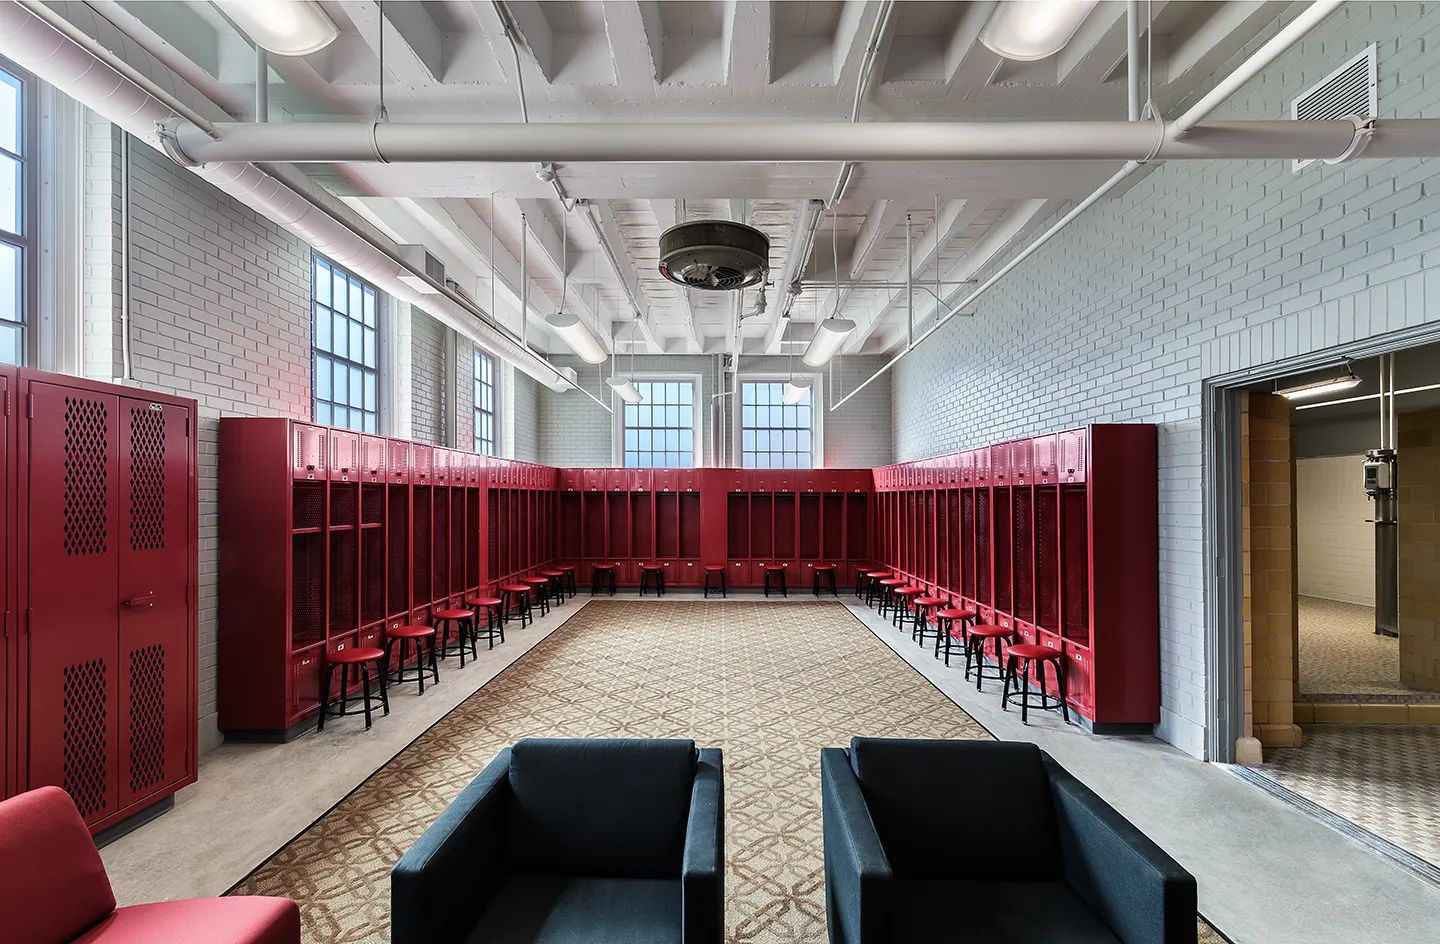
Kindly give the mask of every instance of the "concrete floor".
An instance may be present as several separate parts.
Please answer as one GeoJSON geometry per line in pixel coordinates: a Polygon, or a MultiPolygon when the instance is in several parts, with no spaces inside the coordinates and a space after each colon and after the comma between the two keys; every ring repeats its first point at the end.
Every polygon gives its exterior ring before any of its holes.
{"type": "MultiPolygon", "coordinates": [[[[977,693],[958,667],[949,669],[843,592],[840,599],[896,652],[998,738],[1034,740],[1146,832],[1199,879],[1200,912],[1237,944],[1431,944],[1440,910],[1440,889],[1407,873],[1215,765],[1202,763],[1153,738],[1096,738],[1048,713],[1032,713],[1030,726],[1022,726],[1017,712],[1001,712],[996,687],[977,693]]],[[[392,714],[367,733],[356,717],[285,745],[226,745],[202,757],[199,783],[179,793],[174,810],[102,850],[120,904],[222,894],[331,807],[443,715],[556,628],[588,599],[583,594],[528,629],[511,632],[509,642],[460,672],[452,660],[442,667],[442,684],[419,698],[412,690],[392,696],[392,714]]],[[[798,592],[790,600],[814,599],[798,592]]]]}

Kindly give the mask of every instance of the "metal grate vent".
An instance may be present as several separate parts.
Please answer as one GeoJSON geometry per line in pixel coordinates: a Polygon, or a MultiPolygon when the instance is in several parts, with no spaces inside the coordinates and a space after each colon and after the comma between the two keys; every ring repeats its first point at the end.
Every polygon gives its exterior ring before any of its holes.
{"type": "Polygon", "coordinates": [[[64,478],[65,500],[65,534],[64,545],[67,555],[74,556],[108,553],[108,476],[107,445],[109,440],[108,409],[102,401],[66,397],[64,478]]]}
{"type": "Polygon", "coordinates": [[[107,668],[103,660],[95,659],[67,666],[64,670],[63,701],[64,748],[63,787],[74,801],[82,816],[89,818],[107,807],[107,739],[108,689],[107,668]]]}
{"type": "Polygon", "coordinates": [[[165,533],[165,414],[156,409],[132,407],[130,411],[130,450],[131,456],[129,541],[132,551],[163,549],[165,533]]]}
{"type": "Polygon", "coordinates": [[[156,643],[130,652],[130,689],[129,693],[130,727],[129,735],[130,787],[133,792],[140,793],[161,783],[165,776],[165,656],[163,644],[156,643]]]}
{"type": "MultiPolygon", "coordinates": [[[[1378,118],[1378,92],[1377,45],[1371,44],[1366,49],[1291,102],[1291,118],[1298,120],[1337,120],[1351,117],[1378,118]]],[[[1293,160],[1292,167],[1295,173],[1316,160],[1293,160]]]]}

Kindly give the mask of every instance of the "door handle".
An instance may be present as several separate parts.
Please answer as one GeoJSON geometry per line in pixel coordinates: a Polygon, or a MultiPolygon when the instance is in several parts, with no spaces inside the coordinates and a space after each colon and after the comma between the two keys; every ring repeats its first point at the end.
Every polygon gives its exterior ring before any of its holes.
{"type": "Polygon", "coordinates": [[[122,601],[124,606],[133,608],[140,607],[153,607],[155,599],[155,594],[153,591],[136,595],[135,597],[122,601]]]}

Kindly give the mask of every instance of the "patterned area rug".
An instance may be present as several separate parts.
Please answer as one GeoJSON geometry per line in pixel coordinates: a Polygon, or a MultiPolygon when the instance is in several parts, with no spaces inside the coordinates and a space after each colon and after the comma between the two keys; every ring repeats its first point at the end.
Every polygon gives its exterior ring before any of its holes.
{"type": "MultiPolygon", "coordinates": [[[[686,737],[725,750],[728,941],[733,942],[825,942],[818,750],[846,744],[853,735],[988,739],[988,733],[908,666],[841,606],[834,603],[686,602],[646,603],[594,601],[443,719],[231,892],[288,896],[300,901],[306,944],[382,944],[388,940],[388,870],[498,750],[524,736],[686,737]]],[[[1200,921],[1201,942],[1223,940],[1200,921]]]]}

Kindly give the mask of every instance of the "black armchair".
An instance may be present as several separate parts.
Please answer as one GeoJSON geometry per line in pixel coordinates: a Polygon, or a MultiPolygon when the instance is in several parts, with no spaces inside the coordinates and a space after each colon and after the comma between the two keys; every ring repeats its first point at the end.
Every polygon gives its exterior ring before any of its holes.
{"type": "Polygon", "coordinates": [[[822,749],[824,856],[829,935],[834,944],[957,942],[1046,944],[1196,944],[1196,887],[1194,878],[1128,821],[1033,744],[1015,742],[855,739],[849,749],[822,749]]]}
{"type": "Polygon", "coordinates": [[[699,749],[690,740],[523,740],[501,752],[403,856],[391,872],[392,944],[582,944],[720,944],[723,937],[723,792],[721,751],[699,749]]]}

